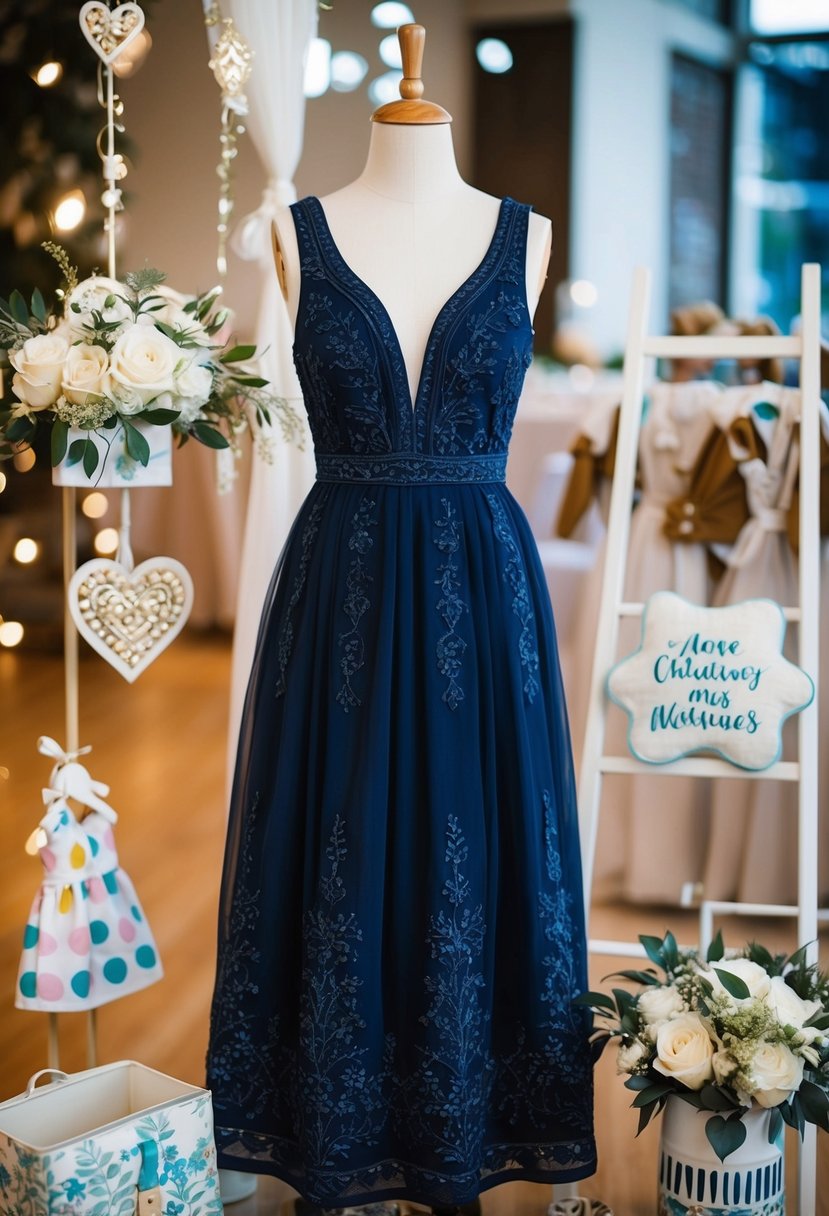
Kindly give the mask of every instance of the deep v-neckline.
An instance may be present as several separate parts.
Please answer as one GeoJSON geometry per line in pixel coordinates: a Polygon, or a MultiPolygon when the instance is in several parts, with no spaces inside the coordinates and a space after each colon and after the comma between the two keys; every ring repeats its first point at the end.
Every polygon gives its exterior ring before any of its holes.
{"type": "MultiPolygon", "coordinates": [[[[491,262],[498,262],[507,244],[502,240],[511,213],[513,200],[507,195],[500,202],[498,215],[491,239],[479,263],[446,300],[435,316],[427,337],[422,361],[413,396],[402,346],[397,329],[385,304],[377,293],[351,266],[342,253],[333,235],[320,199],[312,194],[308,199],[318,220],[317,233],[340,274],[352,287],[356,287],[358,296],[379,316],[384,324],[377,328],[386,330],[392,341],[398,369],[396,376],[398,383],[397,387],[408,410],[409,421],[416,418],[431,379],[431,371],[441,331],[446,328],[453,308],[459,300],[486,283],[491,262]]],[[[395,375],[393,363],[391,370],[394,379],[395,375]]]]}

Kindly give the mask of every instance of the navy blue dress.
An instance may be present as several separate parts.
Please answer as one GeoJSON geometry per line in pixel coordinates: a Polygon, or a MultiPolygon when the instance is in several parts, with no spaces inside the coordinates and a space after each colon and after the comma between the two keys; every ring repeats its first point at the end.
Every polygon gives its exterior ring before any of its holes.
{"type": "Polygon", "coordinates": [[[546,582],[526,518],[504,484],[508,442],[533,339],[524,283],[529,208],[505,198],[489,249],[479,266],[443,306],[430,333],[416,399],[412,402],[400,344],[384,305],[340,256],[317,198],[293,205],[302,276],[294,355],[316,448],[317,477],[280,556],[262,619],[240,739],[222,884],[218,963],[207,1061],[221,1166],[275,1174],[323,1208],[398,1198],[434,1205],[464,1204],[488,1187],[519,1178],[552,1183],[588,1176],[595,1169],[588,1020],[570,1001],[587,986],[576,803],[566,711],[546,582]]]}

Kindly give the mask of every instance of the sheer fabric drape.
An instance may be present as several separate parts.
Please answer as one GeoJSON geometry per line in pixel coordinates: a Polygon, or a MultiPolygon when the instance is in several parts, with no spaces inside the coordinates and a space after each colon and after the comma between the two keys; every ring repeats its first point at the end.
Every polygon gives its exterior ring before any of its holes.
{"type": "MultiPolygon", "coordinates": [[[[268,175],[259,208],[239,222],[231,244],[238,256],[259,263],[261,280],[255,342],[264,351],[260,371],[302,415],[301,395],[293,367],[291,327],[273,268],[270,226],[275,210],[292,202],[296,196],[293,179],[302,149],[304,122],[303,72],[308,43],[317,31],[317,0],[225,0],[224,7],[256,55],[246,90],[249,104],[248,129],[268,175]]],[[[232,767],[243,700],[252,661],[261,610],[275,562],[298,509],[313,480],[314,468],[310,439],[306,433],[304,450],[284,441],[277,426],[258,435],[253,460],[237,598],[229,729],[229,760],[232,767]]]]}

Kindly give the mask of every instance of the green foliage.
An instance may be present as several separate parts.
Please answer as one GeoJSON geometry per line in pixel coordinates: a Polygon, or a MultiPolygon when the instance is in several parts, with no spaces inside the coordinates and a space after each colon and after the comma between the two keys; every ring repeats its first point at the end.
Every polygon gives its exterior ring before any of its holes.
{"type": "Polygon", "coordinates": [[[216,449],[226,449],[229,445],[228,441],[215,426],[205,422],[195,421],[190,428],[190,432],[194,438],[206,446],[216,449]]]}
{"type": "Polygon", "coordinates": [[[721,929],[710,944],[707,951],[706,958],[708,963],[718,962],[723,958],[724,952],[724,944],[721,929]]]}
{"type": "Polygon", "coordinates": [[[50,455],[51,463],[53,467],[57,466],[63,459],[66,454],[68,438],[69,428],[68,424],[57,419],[52,426],[50,455]]]}
{"type": "Polygon", "coordinates": [[[142,411],[138,416],[141,419],[157,426],[171,425],[179,418],[180,412],[176,410],[165,409],[161,408],[149,408],[142,411]]]}
{"type": "Polygon", "coordinates": [[[8,300],[0,298],[0,347],[9,350],[15,349],[32,336],[46,331],[48,323],[48,316],[43,298],[36,288],[32,295],[31,304],[27,305],[25,299],[18,290],[13,290],[8,300]]]}
{"type": "Polygon", "coordinates": [[[32,418],[21,415],[14,419],[7,427],[5,431],[5,438],[12,443],[30,443],[34,438],[36,427],[36,423],[32,418]]]}
{"type": "Polygon", "coordinates": [[[127,273],[124,277],[124,282],[131,291],[138,295],[151,290],[166,280],[166,274],[150,267],[146,267],[140,270],[127,273]]]}
{"type": "Polygon", "coordinates": [[[747,984],[743,980],[724,969],[715,967],[713,969],[718,977],[723,986],[730,995],[739,1000],[744,1000],[749,998],[751,994],[747,984]]]}
{"type": "Polygon", "coordinates": [[[252,345],[238,345],[233,347],[228,351],[223,353],[219,358],[221,363],[225,364],[234,362],[238,362],[251,359],[256,353],[256,348],[252,345]]]}
{"type": "Polygon", "coordinates": [[[150,452],[149,443],[141,432],[134,424],[123,418],[126,450],[130,457],[145,467],[149,464],[150,452]]]}
{"type": "Polygon", "coordinates": [[[739,1119],[739,1112],[725,1119],[722,1115],[715,1115],[707,1120],[705,1128],[706,1137],[720,1160],[724,1162],[726,1158],[734,1152],[744,1143],[747,1133],[744,1123],[739,1119]]]}

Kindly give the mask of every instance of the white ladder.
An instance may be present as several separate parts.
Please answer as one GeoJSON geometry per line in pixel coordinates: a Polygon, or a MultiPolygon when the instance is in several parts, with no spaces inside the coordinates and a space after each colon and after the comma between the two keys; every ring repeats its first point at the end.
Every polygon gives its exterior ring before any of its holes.
{"type": "MultiPolygon", "coordinates": [[[[808,263],[801,268],[801,332],[795,337],[668,337],[647,335],[650,294],[650,272],[639,267],[634,275],[624,367],[623,392],[596,641],[578,789],[585,903],[589,912],[603,775],[608,774],[655,774],[678,776],[772,779],[798,783],[798,902],[796,908],[751,904],[752,913],[797,916],[798,944],[809,943],[810,961],[817,959],[818,899],[818,696],[798,717],[798,758],[752,774],[717,758],[693,757],[658,766],[643,763],[628,755],[606,755],[604,749],[607,703],[604,680],[616,657],[621,617],[641,617],[644,605],[623,600],[645,377],[646,360],[658,358],[788,358],[800,360],[801,415],[800,437],[799,604],[783,606],[786,621],[798,623],[798,662],[818,684],[819,641],[820,538],[819,534],[820,266],[808,263]]],[[[799,1216],[813,1216],[815,1211],[816,1129],[808,1124],[799,1159],[799,1216]]],[[[590,953],[625,957],[645,953],[638,943],[590,939],[590,953]]],[[[712,931],[713,914],[750,906],[704,902],[700,930],[712,931]]]]}

